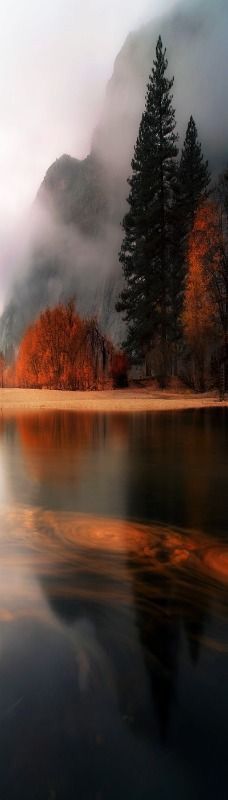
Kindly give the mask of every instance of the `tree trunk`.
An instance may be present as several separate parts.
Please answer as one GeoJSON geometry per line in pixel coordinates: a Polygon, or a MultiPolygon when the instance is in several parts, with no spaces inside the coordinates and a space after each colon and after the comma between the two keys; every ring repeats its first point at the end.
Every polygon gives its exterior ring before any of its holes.
{"type": "Polygon", "coordinates": [[[151,353],[147,352],[145,358],[145,368],[146,376],[147,378],[151,377],[151,365],[150,354],[151,353]]]}
{"type": "Polygon", "coordinates": [[[219,397],[220,401],[224,400],[225,392],[225,383],[226,377],[225,362],[223,358],[220,363],[219,378],[219,397]]]}

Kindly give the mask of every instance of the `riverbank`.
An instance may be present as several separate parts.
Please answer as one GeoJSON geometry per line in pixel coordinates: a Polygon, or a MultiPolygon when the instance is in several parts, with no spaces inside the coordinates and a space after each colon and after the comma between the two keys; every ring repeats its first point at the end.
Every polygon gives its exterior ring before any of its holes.
{"type": "Polygon", "coordinates": [[[166,411],[196,409],[208,407],[228,407],[228,399],[220,403],[217,393],[195,394],[190,391],[161,390],[150,387],[142,388],[131,388],[123,390],[115,390],[74,392],[50,390],[46,389],[41,390],[33,389],[0,389],[0,413],[5,414],[9,412],[25,412],[47,410],[69,410],[81,412],[85,411],[98,412],[127,412],[166,411]]]}

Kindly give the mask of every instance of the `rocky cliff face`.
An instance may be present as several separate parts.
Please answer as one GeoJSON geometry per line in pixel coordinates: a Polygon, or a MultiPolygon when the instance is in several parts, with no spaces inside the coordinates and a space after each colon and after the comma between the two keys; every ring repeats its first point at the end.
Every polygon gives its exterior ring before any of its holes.
{"type": "Polygon", "coordinates": [[[109,218],[108,199],[106,189],[106,175],[102,163],[95,154],[91,154],[85,159],[81,161],[68,155],[64,155],[55,162],[48,170],[37,194],[37,200],[57,221],[66,225],[76,225],[85,236],[97,236],[109,218]]]}
{"type": "Polygon", "coordinates": [[[12,295],[0,321],[0,349],[6,350],[17,344],[24,329],[42,308],[74,295],[81,314],[96,314],[106,332],[117,341],[122,339],[123,326],[114,308],[121,282],[121,270],[117,258],[122,235],[120,224],[125,208],[128,189],[126,181],[144,102],[147,78],[152,66],[156,40],[160,31],[167,48],[170,74],[175,74],[174,102],[176,107],[178,128],[182,137],[191,113],[195,117],[205,152],[215,173],[225,166],[228,160],[228,107],[226,101],[226,74],[228,22],[228,0],[199,0],[194,3],[183,3],[171,14],[147,25],[129,36],[116,60],[112,77],[108,85],[102,117],[94,134],[90,155],[82,162],[65,154],[50,167],[38,192],[33,212],[39,211],[40,221],[23,278],[18,277],[17,286],[12,288],[12,295]]]}

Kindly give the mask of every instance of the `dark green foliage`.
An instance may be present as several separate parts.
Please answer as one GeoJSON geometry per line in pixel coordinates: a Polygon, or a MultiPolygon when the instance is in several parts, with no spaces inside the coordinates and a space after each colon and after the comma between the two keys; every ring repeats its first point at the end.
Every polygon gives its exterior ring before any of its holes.
{"type": "MultiPolygon", "coordinates": [[[[209,192],[210,176],[208,164],[204,159],[195,122],[191,115],[187,128],[186,135],[182,151],[176,187],[175,201],[173,211],[173,221],[175,233],[174,240],[172,290],[173,347],[174,357],[174,362],[177,362],[177,352],[182,338],[182,327],[181,320],[183,305],[183,299],[186,271],[186,259],[188,243],[188,238],[194,224],[195,215],[200,205],[207,197],[209,192]]],[[[177,363],[173,366],[176,373],[177,363]]]]}
{"type": "Polygon", "coordinates": [[[198,138],[198,134],[195,122],[191,115],[188,125],[184,144],[181,157],[179,172],[180,194],[182,210],[183,222],[186,234],[192,229],[196,212],[200,204],[208,195],[208,189],[211,178],[208,167],[208,162],[204,160],[201,145],[198,138]]]}
{"type": "Polygon", "coordinates": [[[172,105],[172,91],[173,81],[166,77],[167,65],[166,52],[159,37],[156,49],[156,56],[147,89],[145,110],[142,117],[132,163],[132,175],[129,180],[130,192],[128,200],[129,210],[124,218],[123,227],[125,234],[120,254],[120,258],[126,282],[116,310],[124,312],[127,325],[127,337],[126,348],[136,360],[147,356],[158,341],[161,349],[161,371],[167,374],[167,362],[168,344],[171,333],[171,308],[170,297],[172,276],[171,263],[171,255],[173,247],[173,195],[177,177],[177,141],[175,115],[172,105]]]}

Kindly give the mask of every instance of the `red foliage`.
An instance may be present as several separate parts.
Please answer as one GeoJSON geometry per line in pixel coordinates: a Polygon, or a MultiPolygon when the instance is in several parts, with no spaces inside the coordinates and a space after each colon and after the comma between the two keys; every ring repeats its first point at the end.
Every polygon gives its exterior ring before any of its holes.
{"type": "Polygon", "coordinates": [[[60,304],[55,308],[44,311],[36,321],[27,330],[20,345],[15,368],[15,385],[22,387],[68,389],[89,389],[94,388],[104,381],[111,355],[112,347],[100,332],[96,320],[82,320],[74,309],[74,305],[71,301],[67,306],[60,304]]]}
{"type": "Polygon", "coordinates": [[[219,210],[215,203],[207,202],[199,208],[196,216],[193,230],[189,240],[188,257],[188,267],[185,290],[183,314],[183,325],[186,338],[189,343],[197,366],[198,376],[195,380],[200,388],[204,388],[204,378],[205,360],[215,341],[222,335],[226,313],[227,282],[226,265],[223,250],[223,240],[220,215],[219,210]]]}

